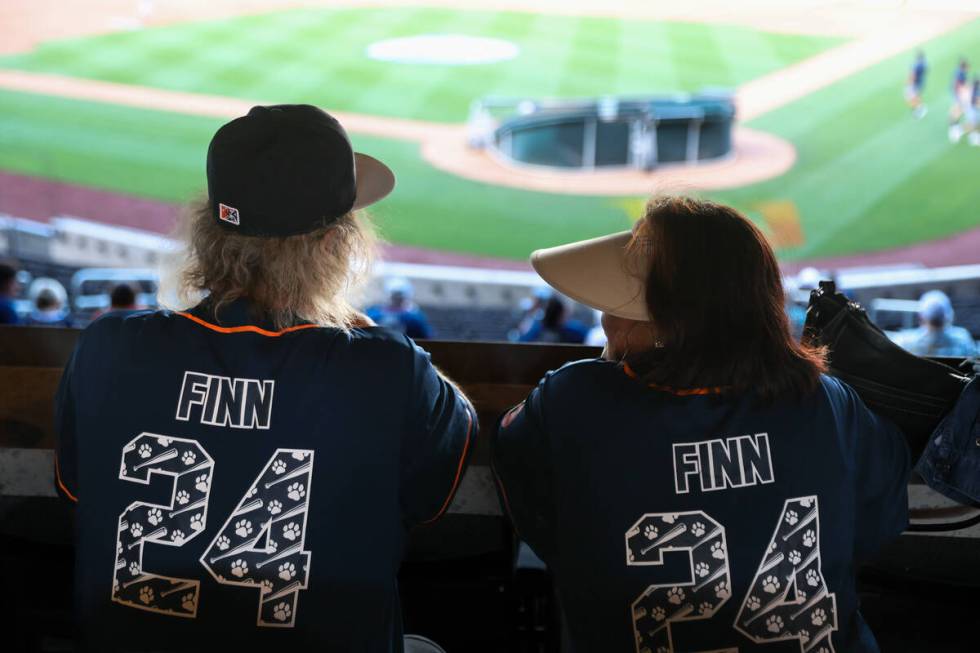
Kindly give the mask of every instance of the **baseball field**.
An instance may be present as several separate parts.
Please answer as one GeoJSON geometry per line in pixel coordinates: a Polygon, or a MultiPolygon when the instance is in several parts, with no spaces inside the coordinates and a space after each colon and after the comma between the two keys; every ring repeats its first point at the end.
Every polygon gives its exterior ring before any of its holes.
{"type": "Polygon", "coordinates": [[[184,3],[186,17],[142,20],[143,25],[48,38],[43,34],[29,47],[0,56],[0,170],[178,205],[203,191],[206,144],[216,128],[248,103],[314,103],[348,117],[355,147],[389,162],[399,178],[396,192],[371,212],[387,240],[405,246],[519,260],[536,248],[625,228],[639,215],[645,194],[582,193],[571,179],[566,192],[518,188],[433,165],[439,148],[423,153],[426,134],[461,134],[471,103],[480,97],[573,98],[620,94],[668,93],[720,87],[735,91],[744,126],[783,139],[796,153],[787,172],[745,186],[685,181],[683,172],[649,176],[649,192],[687,190],[736,205],[771,233],[784,260],[807,260],[887,250],[963,233],[980,226],[980,149],[945,138],[952,72],[960,56],[980,65],[980,19],[961,12],[922,19],[910,14],[885,31],[864,15],[866,26],[841,28],[839,19],[792,30],[782,23],[693,16],[657,16],[656,12],[594,9],[557,13],[537,11],[530,0],[523,9],[509,1],[506,12],[484,2],[469,10],[451,2],[429,7],[352,3],[197,16],[184,3]],[[489,38],[511,47],[507,57],[464,65],[443,51],[436,61],[374,59],[371,47],[393,40],[434,34],[489,38]],[[901,97],[915,49],[924,49],[930,65],[923,99],[930,113],[915,121],[901,97]],[[197,96],[208,99],[208,110],[195,109],[197,96]]]}

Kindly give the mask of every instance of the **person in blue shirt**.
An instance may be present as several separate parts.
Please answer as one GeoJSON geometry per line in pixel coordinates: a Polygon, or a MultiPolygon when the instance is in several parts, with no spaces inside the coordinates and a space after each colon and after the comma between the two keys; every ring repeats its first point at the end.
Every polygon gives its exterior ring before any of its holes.
{"type": "Polygon", "coordinates": [[[413,301],[414,289],[411,283],[406,279],[396,277],[387,280],[385,285],[388,298],[387,304],[377,305],[367,308],[366,315],[380,326],[404,334],[413,339],[428,339],[432,337],[432,330],[424,313],[413,301]]]}
{"type": "Polygon", "coordinates": [[[28,293],[34,303],[34,309],[25,317],[24,324],[31,326],[62,327],[69,327],[74,324],[67,306],[68,297],[63,285],[55,279],[44,277],[35,279],[31,284],[28,293]]]}
{"type": "Polygon", "coordinates": [[[950,300],[946,294],[938,290],[932,290],[923,294],[919,301],[919,314],[920,324],[918,328],[900,331],[892,336],[893,341],[912,353],[921,356],[931,357],[938,356],[961,357],[977,356],[977,344],[968,330],[953,325],[955,313],[950,300]]]}
{"type": "Polygon", "coordinates": [[[928,110],[927,106],[922,101],[922,94],[925,82],[926,74],[928,68],[925,55],[923,51],[919,50],[911,67],[905,91],[905,99],[915,118],[920,119],[925,116],[928,110]]]}
{"type": "Polygon", "coordinates": [[[400,652],[404,648],[397,576],[411,526],[433,522],[448,510],[476,435],[475,412],[466,397],[432,365],[429,355],[403,335],[375,327],[352,308],[347,294],[356,284],[356,264],[370,261],[374,239],[357,210],[387,196],[395,183],[390,169],[375,159],[353,151],[343,127],[327,113],[306,104],[256,107],[217,130],[207,155],[208,197],[186,215],[187,258],[180,276],[184,292],[206,298],[187,310],[106,314],[83,331],[57,392],[55,481],[60,493],[75,504],[75,607],[80,651],[339,651],[400,652]]]}
{"type": "Polygon", "coordinates": [[[949,112],[949,126],[948,135],[951,142],[957,143],[964,133],[963,122],[967,116],[970,106],[972,88],[968,82],[969,72],[969,63],[965,58],[961,58],[957,67],[954,72],[951,88],[952,102],[949,112]]]}
{"type": "Polygon", "coordinates": [[[0,262],[0,325],[7,325],[16,324],[20,321],[14,305],[14,301],[18,294],[20,285],[18,281],[16,267],[8,263],[0,262]]]}
{"type": "Polygon", "coordinates": [[[608,343],[601,359],[577,361],[547,375],[525,401],[502,417],[490,454],[501,500],[519,534],[552,570],[572,652],[772,651],[871,652],[879,649],[860,613],[854,575],[856,564],[903,531],[907,524],[908,447],[897,427],[869,411],[850,387],[825,374],[824,351],[792,340],[785,311],[779,267],[764,234],[734,209],[685,197],[653,199],[635,230],[533,253],[531,262],[542,278],[576,300],[603,311],[608,343]]]}
{"type": "Polygon", "coordinates": [[[544,301],[539,312],[524,330],[520,331],[517,338],[518,342],[536,342],[547,343],[580,344],[584,343],[588,334],[588,328],[580,321],[569,317],[569,308],[566,300],[556,293],[552,292],[544,301]]]}

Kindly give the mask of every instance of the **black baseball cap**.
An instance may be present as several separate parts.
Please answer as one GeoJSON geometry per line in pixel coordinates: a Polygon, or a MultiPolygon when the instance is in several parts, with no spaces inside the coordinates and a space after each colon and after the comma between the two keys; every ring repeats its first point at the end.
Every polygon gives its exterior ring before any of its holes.
{"type": "Polygon", "coordinates": [[[246,116],[237,118],[219,128],[212,139],[207,154],[208,193],[215,219],[228,229],[247,236],[283,237],[307,233],[329,225],[351,211],[373,204],[389,194],[395,185],[394,174],[384,163],[370,156],[354,152],[346,132],[337,120],[321,109],[310,105],[254,106],[246,116]]]}

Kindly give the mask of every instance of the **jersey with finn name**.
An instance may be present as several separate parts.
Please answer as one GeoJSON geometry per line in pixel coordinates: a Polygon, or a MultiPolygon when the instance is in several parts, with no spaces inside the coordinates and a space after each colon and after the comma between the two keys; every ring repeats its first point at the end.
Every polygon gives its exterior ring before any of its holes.
{"type": "Polygon", "coordinates": [[[851,389],[834,378],[822,376],[818,390],[808,397],[763,403],[751,395],[737,396],[710,389],[671,390],[649,386],[628,375],[629,368],[608,361],[592,360],[570,364],[547,376],[526,400],[503,418],[494,442],[492,459],[500,495],[519,533],[553,570],[573,652],[632,651],[643,653],[686,651],[832,652],[877,651],[876,641],[860,615],[854,577],[855,564],[906,528],[909,454],[898,428],[871,413],[851,389]]]}
{"type": "Polygon", "coordinates": [[[434,520],[446,511],[461,476],[477,427],[472,405],[432,367],[429,356],[405,337],[377,328],[341,330],[302,324],[280,330],[254,317],[244,301],[222,308],[218,318],[205,304],[184,313],[166,311],[104,316],[84,331],[65,371],[57,400],[57,483],[62,494],[76,502],[75,607],[84,651],[186,651],[214,649],[317,651],[330,650],[401,651],[402,625],[396,578],[409,526],[434,520]]]}

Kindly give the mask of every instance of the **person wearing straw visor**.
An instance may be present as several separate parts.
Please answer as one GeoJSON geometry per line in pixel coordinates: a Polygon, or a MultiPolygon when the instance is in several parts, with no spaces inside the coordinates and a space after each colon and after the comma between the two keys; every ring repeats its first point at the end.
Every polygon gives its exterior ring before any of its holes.
{"type": "Polygon", "coordinates": [[[499,495],[519,534],[552,569],[570,646],[575,652],[771,651],[776,640],[795,641],[807,651],[878,651],[875,639],[859,613],[854,577],[855,561],[868,556],[906,528],[909,452],[897,427],[870,412],[850,387],[825,374],[824,351],[793,341],[783,306],[783,290],[775,255],[761,232],[736,210],[714,203],[686,198],[652,199],[634,230],[535,252],[531,263],[544,280],[568,296],[603,312],[602,323],[609,339],[602,358],[573,362],[546,376],[526,400],[504,415],[493,441],[492,462],[499,495]]]}

